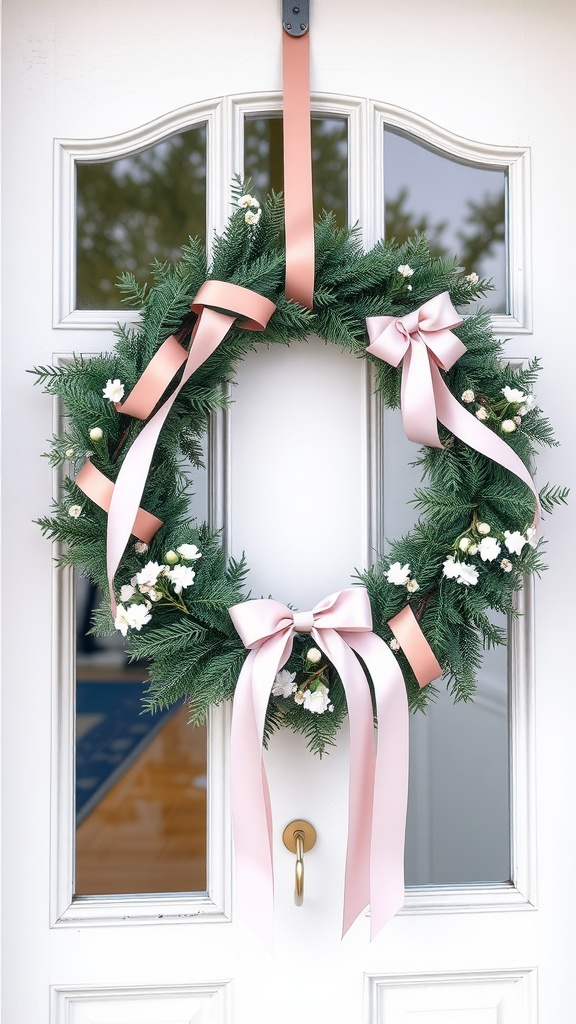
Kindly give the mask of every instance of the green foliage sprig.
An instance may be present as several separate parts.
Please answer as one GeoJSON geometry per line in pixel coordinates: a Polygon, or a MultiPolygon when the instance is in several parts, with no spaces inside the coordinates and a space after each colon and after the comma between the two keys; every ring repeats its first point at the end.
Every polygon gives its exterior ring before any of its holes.
{"type": "MultiPolygon", "coordinates": [[[[32,371],[47,393],[59,399],[67,411],[66,431],[54,437],[47,455],[52,466],[65,470],[61,497],[49,515],[38,520],[45,535],[61,545],[60,561],[77,567],[106,593],[106,514],[80,491],[73,479],[88,455],[103,474],[115,481],[127,450],[144,425],[118,412],[102,393],[111,382],[120,381],[128,393],[165,338],[176,331],[188,338],[195,318],[189,307],[205,278],[221,279],[256,290],[277,305],[265,331],[257,336],[233,327],[223,343],[180,392],[158,442],[141,505],[165,522],[148,547],[130,542],[116,575],[119,600],[127,593],[115,624],[127,635],[132,658],[148,658],[150,681],[144,704],[152,710],[186,699],[194,722],[204,721],[208,709],[231,697],[246,653],[229,617],[228,607],[245,599],[246,563],[224,557],[218,533],[189,518],[190,467],[202,465],[201,441],[212,414],[226,403],[226,384],[233,379],[236,363],[257,344],[287,344],[313,333],[373,363],[376,390],[387,407],[400,405],[400,370],[366,355],[366,316],[402,316],[445,290],[458,308],[486,294],[491,284],[463,271],[454,260],[432,258],[425,236],[415,236],[403,244],[382,240],[365,253],[357,230],[337,227],[329,212],[316,225],[316,283],[312,312],[284,298],[283,200],[273,193],[260,207],[238,180],[234,190],[235,209],[222,236],[216,238],[209,267],[200,241],[191,238],[177,264],[155,263],[152,268],[153,286],[141,287],[131,274],[122,275],[119,286],[125,303],[141,310],[138,324],[117,326],[115,351],[89,359],[76,356],[67,366],[39,367],[32,371]]],[[[532,534],[533,498],[522,481],[442,429],[443,450],[425,447],[416,458],[424,481],[412,498],[419,515],[417,525],[356,579],[368,588],[376,633],[396,649],[387,621],[409,601],[445,673],[454,700],[470,700],[484,649],[506,641],[505,633],[490,620],[490,610],[514,614],[513,599],[526,574],[542,571],[541,545],[532,534]]],[[[478,311],[455,330],[468,351],[444,377],[449,388],[473,415],[501,434],[531,470],[537,447],[554,444],[552,429],[531,395],[540,368],[537,359],[522,369],[503,364],[501,348],[491,331],[489,314],[478,311]]],[[[333,742],[346,712],[345,693],[331,664],[311,662],[308,642],[297,634],[292,656],[277,680],[268,708],[267,735],[283,724],[305,735],[312,750],[321,753],[333,742]]],[[[436,691],[430,686],[421,691],[402,651],[397,650],[412,708],[424,708],[436,691]]],[[[116,628],[106,600],[95,614],[93,632],[100,636],[116,628]]],[[[544,512],[567,500],[566,489],[546,485],[540,495],[544,512]]]]}

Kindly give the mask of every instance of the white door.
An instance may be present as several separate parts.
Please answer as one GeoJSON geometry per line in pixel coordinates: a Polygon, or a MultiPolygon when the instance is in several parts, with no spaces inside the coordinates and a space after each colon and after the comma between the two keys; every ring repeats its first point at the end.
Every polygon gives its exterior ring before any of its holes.
{"type": "MultiPolygon", "coordinates": [[[[281,74],[279,9],[261,0],[241,10],[234,3],[81,3],[70,0],[6,0],[4,7],[4,151],[3,712],[3,1020],[8,1024],[279,1023],[291,1020],[375,1024],[568,1024],[576,1018],[571,990],[571,954],[574,947],[574,824],[569,801],[575,776],[570,638],[572,618],[567,588],[575,573],[570,510],[546,525],[551,571],[522,599],[526,617],[513,629],[510,670],[510,831],[505,838],[510,877],[488,872],[485,884],[470,884],[457,873],[478,842],[465,808],[438,822],[438,794],[418,788],[413,877],[421,881],[435,856],[444,856],[440,884],[411,888],[406,907],[370,945],[367,919],[362,915],[343,942],[339,939],[346,823],[346,743],[320,763],[291,735],[275,737],[268,757],[276,836],[276,944],[273,956],[236,920],[231,897],[231,844],[227,802],[227,712],[213,717],[209,756],[209,895],[72,899],[74,846],[70,765],[73,739],[72,643],[69,580],[54,573],[50,548],[31,521],[46,512],[54,483],[48,463],[40,460],[56,414],[24,371],[78,352],[99,352],[111,344],[114,314],[74,309],[74,162],[119,158],[199,121],[208,125],[208,226],[217,230],[225,221],[231,175],[241,169],[244,116],[278,109],[281,74]],[[302,816],[316,825],[319,843],[307,857],[305,906],[296,909],[292,897],[293,858],[280,843],[284,824],[302,816]]],[[[564,307],[571,297],[575,137],[564,107],[574,85],[572,6],[563,0],[456,7],[448,1],[402,5],[315,0],[312,13],[312,85],[316,112],[349,119],[349,218],[362,221],[367,244],[383,234],[383,123],[469,164],[506,170],[509,183],[509,312],[495,320],[511,359],[545,357],[538,398],[552,417],[563,448],[542,454],[539,478],[569,484],[575,461],[571,422],[574,351],[564,307]]],[[[372,547],[401,530],[399,490],[412,490],[387,424],[382,432],[361,365],[314,343],[288,351],[262,353],[243,364],[230,422],[214,429],[210,515],[226,525],[231,551],[249,550],[252,588],[304,607],[347,584],[354,567],[367,563],[372,547]],[[277,482],[250,470],[265,454],[261,423],[299,419],[310,411],[339,423],[339,463],[328,450],[323,504],[340,513],[305,517],[277,482]],[[329,374],[333,394],[321,396],[316,382],[329,374]]],[[[452,774],[471,775],[484,765],[470,762],[466,735],[477,726],[459,710],[450,727],[462,740],[452,774]]],[[[442,784],[433,754],[414,768],[442,784]]],[[[436,726],[421,719],[416,742],[425,749],[436,726]]],[[[483,713],[490,717],[499,699],[488,691],[483,713]]]]}

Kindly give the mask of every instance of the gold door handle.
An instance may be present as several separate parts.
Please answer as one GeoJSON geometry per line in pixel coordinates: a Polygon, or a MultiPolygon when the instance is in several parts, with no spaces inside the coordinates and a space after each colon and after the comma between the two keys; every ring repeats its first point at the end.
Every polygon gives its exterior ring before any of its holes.
{"type": "Polygon", "coordinates": [[[304,897],[304,854],[314,846],[316,841],[316,831],[311,824],[303,820],[298,819],[289,823],[283,831],[283,844],[292,852],[296,853],[295,885],[294,894],[294,899],[296,906],[302,906],[304,897]]]}

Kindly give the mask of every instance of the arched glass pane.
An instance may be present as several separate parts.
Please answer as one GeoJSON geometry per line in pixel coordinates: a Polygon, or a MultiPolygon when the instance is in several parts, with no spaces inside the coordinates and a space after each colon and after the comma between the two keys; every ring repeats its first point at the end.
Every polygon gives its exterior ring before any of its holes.
{"type": "Polygon", "coordinates": [[[386,238],[395,238],[400,244],[416,232],[426,232],[434,256],[456,257],[467,273],[476,272],[479,276],[493,279],[494,291],[488,293],[480,305],[497,313],[509,313],[508,295],[506,203],[507,193],[507,172],[501,168],[494,168],[466,163],[392,129],[384,129],[384,185],[386,238]]]}
{"type": "MultiPolygon", "coordinates": [[[[347,222],[348,198],[348,135],[346,119],[334,117],[313,117],[311,123],[314,215],[316,220],[323,210],[333,210],[339,225],[344,226],[347,222]]],[[[278,192],[283,190],[283,151],[282,118],[275,117],[253,117],[246,119],[244,129],[244,175],[252,181],[254,189],[261,197],[271,190],[278,192]]]]}
{"type": "Polygon", "coordinates": [[[120,297],[115,285],[119,274],[124,271],[132,272],[140,282],[149,279],[151,262],[179,259],[181,246],[191,236],[206,237],[206,125],[200,124],[133,155],[105,162],[77,164],[77,181],[76,228],[77,240],[76,309],[121,309],[120,297]]]}

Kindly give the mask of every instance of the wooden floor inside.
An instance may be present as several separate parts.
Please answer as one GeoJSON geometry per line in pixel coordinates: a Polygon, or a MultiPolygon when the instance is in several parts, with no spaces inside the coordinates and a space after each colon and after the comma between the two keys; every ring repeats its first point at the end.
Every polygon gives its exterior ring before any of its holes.
{"type": "Polygon", "coordinates": [[[206,890],[206,729],[187,724],[188,708],[184,706],[175,711],[154,736],[145,749],[78,828],[76,840],[76,894],[81,895],[165,892],[201,892],[206,890]]]}

